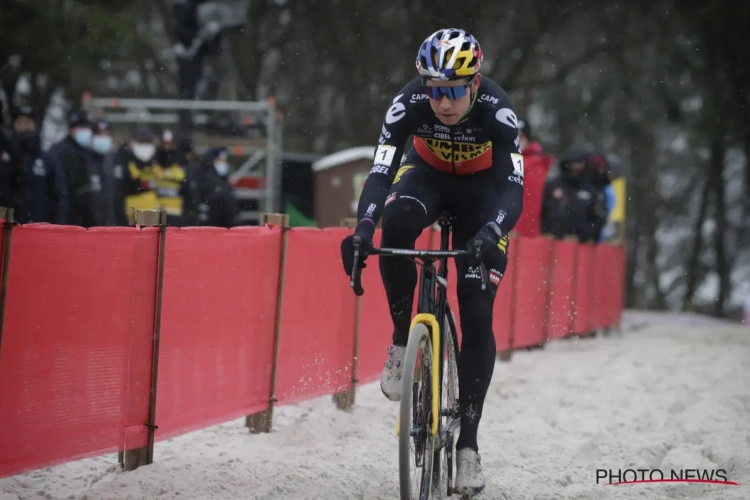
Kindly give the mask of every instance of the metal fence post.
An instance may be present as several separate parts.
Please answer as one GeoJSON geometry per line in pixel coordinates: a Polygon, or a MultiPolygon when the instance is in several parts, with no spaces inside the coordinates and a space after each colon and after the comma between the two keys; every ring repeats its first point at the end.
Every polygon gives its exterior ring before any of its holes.
{"type": "Polygon", "coordinates": [[[287,241],[287,235],[289,228],[289,214],[262,213],[261,218],[261,224],[277,225],[282,227],[282,236],[278,274],[277,294],[274,333],[272,364],[270,378],[269,404],[267,408],[254,414],[246,416],[246,425],[252,433],[266,433],[271,431],[273,419],[273,410],[276,399],[275,395],[280,341],[284,278],[287,241]]]}
{"type": "Polygon", "coordinates": [[[146,447],[128,450],[119,453],[119,458],[124,470],[131,471],[142,465],[147,465],[153,463],[153,456],[155,440],[155,430],[159,428],[156,424],[156,408],[158,377],[161,317],[166,236],[167,227],[166,218],[166,212],[162,210],[134,210],[132,214],[131,224],[144,227],[153,226],[159,226],[159,239],[157,253],[157,272],[155,282],[155,305],[152,347],[152,359],[150,389],[149,412],[148,422],[144,423],[148,430],[148,439],[146,447]]]}
{"type": "Polygon", "coordinates": [[[14,220],[14,209],[4,207],[0,207],[0,219],[4,219],[3,227],[4,235],[2,259],[2,278],[0,292],[0,350],[2,347],[2,342],[4,327],[4,320],[6,304],[8,278],[9,272],[12,229],[16,224],[14,220]]]}

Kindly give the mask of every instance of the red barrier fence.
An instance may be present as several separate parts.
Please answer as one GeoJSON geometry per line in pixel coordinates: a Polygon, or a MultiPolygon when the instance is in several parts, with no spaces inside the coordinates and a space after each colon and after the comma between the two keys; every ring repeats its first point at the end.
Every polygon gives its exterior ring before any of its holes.
{"type": "MultiPolygon", "coordinates": [[[[349,287],[340,262],[339,241],[351,230],[265,227],[167,229],[162,247],[160,228],[84,228],[30,224],[2,232],[2,247],[11,249],[1,264],[4,273],[0,362],[0,477],[105,453],[147,447],[151,433],[156,442],[268,408],[271,401],[284,404],[343,391],[378,378],[393,331],[377,258],[370,258],[363,274],[364,297],[357,299],[349,287]],[[164,257],[161,297],[158,301],[159,255],[164,257]],[[152,373],[157,373],[155,403],[152,407],[152,373]],[[278,362],[273,373],[275,339],[278,332],[278,362]],[[277,298],[281,297],[280,325],[276,325],[277,298]],[[156,428],[147,426],[153,410],[156,428]]],[[[493,322],[498,350],[533,346],[554,339],[618,324],[623,305],[625,249],[606,245],[593,246],[541,238],[511,238],[509,264],[496,299],[493,322]]],[[[459,326],[460,320],[455,287],[456,269],[451,265],[449,298],[459,326]]],[[[438,247],[440,234],[427,230],[419,237],[418,248],[438,247]]]]}

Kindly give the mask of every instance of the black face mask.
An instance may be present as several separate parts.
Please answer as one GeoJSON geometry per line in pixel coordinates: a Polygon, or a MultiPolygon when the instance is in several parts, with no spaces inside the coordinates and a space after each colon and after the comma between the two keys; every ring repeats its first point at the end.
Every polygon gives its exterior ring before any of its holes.
{"type": "Polygon", "coordinates": [[[38,134],[34,131],[25,131],[21,132],[14,132],[15,137],[18,145],[21,150],[26,153],[34,152],[39,149],[40,145],[40,139],[38,134]]]}

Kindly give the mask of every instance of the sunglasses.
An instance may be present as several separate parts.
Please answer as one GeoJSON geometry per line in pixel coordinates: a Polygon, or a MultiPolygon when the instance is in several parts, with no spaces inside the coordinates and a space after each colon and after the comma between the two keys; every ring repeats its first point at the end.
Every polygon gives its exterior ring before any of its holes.
{"type": "Polygon", "coordinates": [[[473,81],[473,77],[466,84],[455,86],[445,86],[441,87],[435,86],[427,86],[425,80],[425,92],[431,99],[440,100],[442,96],[446,96],[451,100],[459,99],[464,97],[469,94],[469,89],[473,81]]]}

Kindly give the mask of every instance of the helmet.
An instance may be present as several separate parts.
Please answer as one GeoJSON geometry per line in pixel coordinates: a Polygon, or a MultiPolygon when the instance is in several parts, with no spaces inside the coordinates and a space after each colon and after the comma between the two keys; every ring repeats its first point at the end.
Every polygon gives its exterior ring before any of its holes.
{"type": "Polygon", "coordinates": [[[461,29],[448,28],[439,30],[427,37],[420,47],[416,60],[416,66],[420,75],[431,79],[447,81],[471,77],[479,71],[483,57],[481,48],[478,42],[472,35],[461,29]]]}

